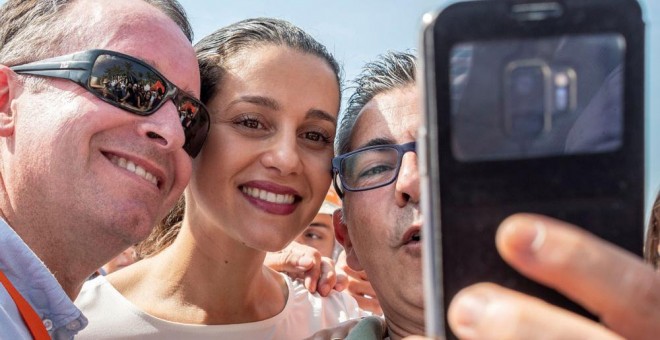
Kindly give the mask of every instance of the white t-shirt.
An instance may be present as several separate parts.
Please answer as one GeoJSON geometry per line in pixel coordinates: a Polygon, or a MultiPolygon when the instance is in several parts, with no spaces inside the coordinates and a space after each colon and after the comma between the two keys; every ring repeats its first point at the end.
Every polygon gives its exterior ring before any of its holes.
{"type": "Polygon", "coordinates": [[[288,299],[285,307],[277,316],[261,321],[240,324],[220,325],[203,325],[176,323],[157,318],[144,312],[125,298],[102,276],[85,283],[75,303],[89,320],[89,326],[77,335],[76,339],[116,339],[120,338],[153,339],[247,339],[302,339],[311,335],[322,329],[334,326],[346,320],[363,316],[355,300],[347,293],[332,292],[328,297],[324,298],[317,294],[310,294],[301,282],[292,281],[288,276],[284,275],[289,290],[288,299]]]}

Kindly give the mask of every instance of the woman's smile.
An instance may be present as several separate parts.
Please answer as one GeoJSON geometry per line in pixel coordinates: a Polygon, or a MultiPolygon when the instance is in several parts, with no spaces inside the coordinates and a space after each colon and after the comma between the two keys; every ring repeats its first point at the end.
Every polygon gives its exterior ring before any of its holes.
{"type": "Polygon", "coordinates": [[[267,213],[279,215],[287,215],[293,213],[302,199],[301,195],[294,189],[289,187],[266,181],[252,181],[238,186],[248,202],[267,213]]]}

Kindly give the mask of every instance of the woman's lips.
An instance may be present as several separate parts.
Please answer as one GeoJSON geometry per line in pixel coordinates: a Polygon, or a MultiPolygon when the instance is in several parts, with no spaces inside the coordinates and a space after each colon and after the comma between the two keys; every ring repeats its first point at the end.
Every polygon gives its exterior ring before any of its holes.
{"type": "Polygon", "coordinates": [[[298,195],[296,191],[290,188],[271,183],[259,182],[252,182],[239,186],[239,188],[244,197],[253,205],[266,212],[277,215],[287,215],[292,213],[297,207],[302,198],[298,195]]]}

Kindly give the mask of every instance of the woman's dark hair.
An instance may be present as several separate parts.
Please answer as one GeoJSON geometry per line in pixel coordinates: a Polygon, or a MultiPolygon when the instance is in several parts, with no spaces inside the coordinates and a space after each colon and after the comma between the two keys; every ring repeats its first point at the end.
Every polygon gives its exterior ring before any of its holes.
{"type": "Polygon", "coordinates": [[[646,241],[644,247],[644,257],[647,262],[651,264],[657,269],[660,265],[660,193],[659,193],[653,205],[647,232],[646,241]]]}
{"type": "MultiPolygon", "coordinates": [[[[200,40],[195,46],[201,74],[201,101],[206,104],[222,89],[221,83],[229,61],[239,53],[245,50],[270,45],[287,47],[300,52],[317,56],[326,62],[336,75],[336,79],[341,90],[341,70],[338,63],[331,53],[320,43],[311,36],[298,27],[284,20],[269,18],[256,18],[240,21],[220,29],[200,40]]],[[[185,207],[183,195],[174,208],[155,228],[148,238],[137,247],[138,258],[148,257],[156,254],[171,244],[178,234],[183,218],[185,207]]]]}
{"type": "Polygon", "coordinates": [[[321,43],[298,27],[286,21],[272,18],[255,18],[241,21],[220,29],[200,40],[195,46],[201,74],[201,101],[206,103],[221,89],[217,86],[222,80],[227,62],[238,53],[246,49],[267,45],[284,46],[298,51],[316,56],[326,61],[336,75],[338,84],[341,84],[341,74],[339,64],[321,43]]]}

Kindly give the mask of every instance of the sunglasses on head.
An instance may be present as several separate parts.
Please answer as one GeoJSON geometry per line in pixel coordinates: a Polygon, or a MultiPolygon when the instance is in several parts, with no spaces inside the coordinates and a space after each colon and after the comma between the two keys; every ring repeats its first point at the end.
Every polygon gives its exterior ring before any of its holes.
{"type": "Polygon", "coordinates": [[[193,158],[199,153],[207,136],[210,124],[210,117],[207,109],[201,102],[177,87],[151,66],[140,60],[125,54],[106,50],[90,50],[9,67],[16,73],[56,78],[68,79],[80,85],[100,99],[114,106],[134,114],[142,116],[149,116],[158,110],[168,99],[172,99],[178,111],[180,120],[185,134],[185,142],[183,149],[193,158]]]}

